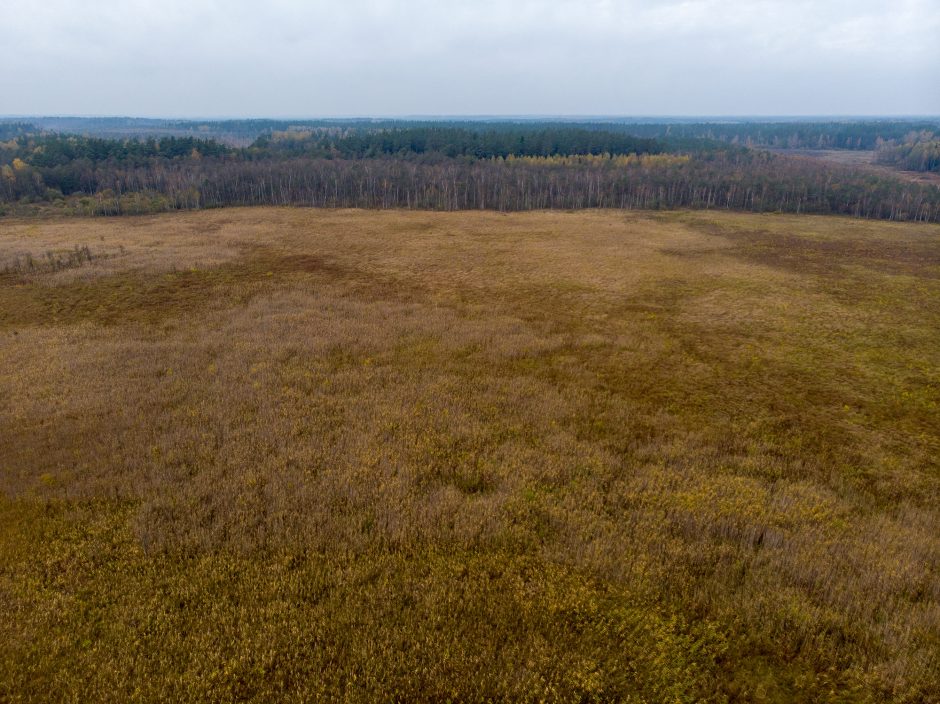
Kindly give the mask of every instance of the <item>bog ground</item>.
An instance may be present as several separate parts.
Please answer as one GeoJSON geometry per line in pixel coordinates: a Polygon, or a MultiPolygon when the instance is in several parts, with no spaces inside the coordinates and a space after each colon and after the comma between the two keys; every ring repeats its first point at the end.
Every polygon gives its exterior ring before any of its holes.
{"type": "Polygon", "coordinates": [[[0,699],[7,701],[537,700],[706,701],[938,701],[940,690],[940,227],[846,219],[710,213],[424,213],[260,209],[220,210],[143,218],[0,220],[0,699]]]}

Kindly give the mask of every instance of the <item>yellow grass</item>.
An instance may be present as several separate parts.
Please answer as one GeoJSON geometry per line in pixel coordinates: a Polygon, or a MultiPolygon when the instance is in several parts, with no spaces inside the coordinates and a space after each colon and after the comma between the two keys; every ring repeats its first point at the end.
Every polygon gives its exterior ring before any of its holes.
{"type": "Polygon", "coordinates": [[[0,638],[0,700],[9,701],[591,700],[648,702],[937,701],[940,693],[940,227],[843,219],[708,213],[445,213],[232,209],[126,219],[0,220],[0,638]]]}

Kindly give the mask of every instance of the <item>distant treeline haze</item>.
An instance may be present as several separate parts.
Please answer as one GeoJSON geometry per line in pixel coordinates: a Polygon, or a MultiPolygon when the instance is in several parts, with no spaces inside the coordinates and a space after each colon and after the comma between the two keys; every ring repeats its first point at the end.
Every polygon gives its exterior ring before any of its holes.
{"type": "Polygon", "coordinates": [[[650,119],[610,118],[587,121],[532,119],[454,120],[347,119],[289,120],[252,119],[205,121],[128,118],[93,118],[46,117],[0,123],[0,141],[21,134],[45,132],[68,133],[121,139],[154,136],[211,138],[238,146],[248,146],[260,138],[279,133],[326,133],[330,135],[413,129],[460,129],[475,132],[576,129],[605,132],[668,141],[673,144],[704,139],[743,145],[793,149],[831,149],[874,150],[883,142],[904,143],[911,132],[940,132],[940,120],[750,120],[738,118],[693,122],[686,119],[650,119]]]}

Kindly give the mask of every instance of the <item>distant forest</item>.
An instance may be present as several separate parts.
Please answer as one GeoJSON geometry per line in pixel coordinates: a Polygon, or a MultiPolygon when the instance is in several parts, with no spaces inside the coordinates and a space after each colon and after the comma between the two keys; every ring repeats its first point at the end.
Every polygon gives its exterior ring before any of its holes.
{"type": "Polygon", "coordinates": [[[940,126],[934,123],[905,121],[841,122],[665,123],[530,121],[228,121],[205,123],[119,119],[44,118],[36,121],[0,121],[0,212],[23,213],[49,208],[88,214],[148,213],[181,208],[274,204],[338,207],[519,210],[543,208],[726,208],[759,212],[830,213],[903,220],[940,221],[940,187],[911,183],[883,174],[762,151],[753,147],[784,149],[875,149],[878,161],[898,169],[940,171],[940,126]]]}
{"type": "Polygon", "coordinates": [[[929,120],[772,120],[734,119],[701,121],[674,119],[661,120],[612,118],[590,120],[498,119],[449,120],[353,119],[286,120],[255,119],[198,121],[133,118],[108,118],[44,117],[18,121],[20,131],[8,131],[16,121],[0,122],[0,140],[28,132],[50,132],[120,139],[175,136],[214,139],[233,146],[247,147],[260,137],[280,132],[366,133],[375,131],[438,128],[474,131],[553,130],[566,128],[607,132],[660,140],[711,140],[726,143],[782,149],[829,149],[874,150],[883,142],[904,143],[910,135],[925,131],[940,134],[940,118],[929,120]]]}

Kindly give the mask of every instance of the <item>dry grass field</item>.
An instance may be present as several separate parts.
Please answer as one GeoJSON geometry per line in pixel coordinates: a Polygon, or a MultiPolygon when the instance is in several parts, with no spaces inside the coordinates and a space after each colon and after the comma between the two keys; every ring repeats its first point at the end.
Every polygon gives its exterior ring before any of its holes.
{"type": "Polygon", "coordinates": [[[699,212],[459,213],[335,211],[257,208],[185,213],[143,218],[0,220],[0,701],[456,701],[792,702],[940,702],[940,227],[845,219],[699,212]]]}

